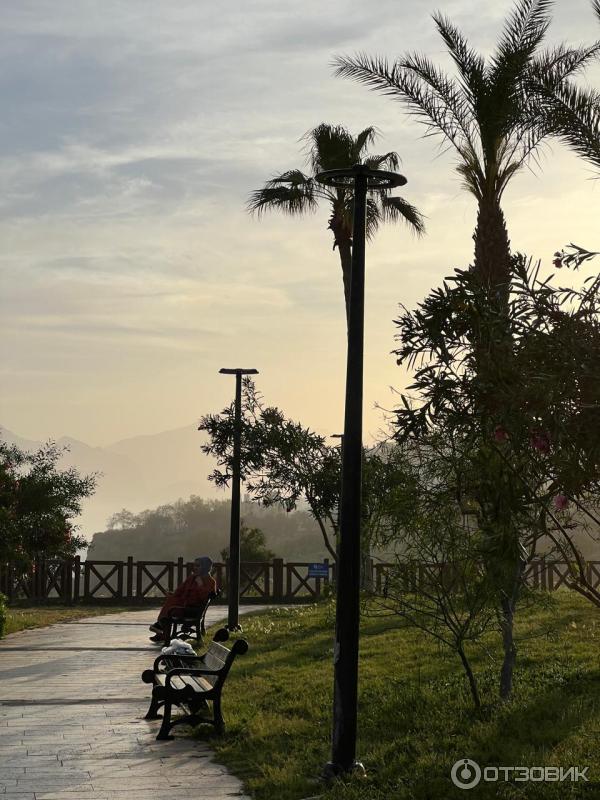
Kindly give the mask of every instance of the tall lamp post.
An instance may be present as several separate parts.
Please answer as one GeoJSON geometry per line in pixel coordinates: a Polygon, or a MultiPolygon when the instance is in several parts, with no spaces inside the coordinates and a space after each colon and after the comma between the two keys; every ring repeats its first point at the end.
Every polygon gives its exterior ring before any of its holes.
{"type": "Polygon", "coordinates": [[[385,190],[407,183],[405,176],[390,172],[370,169],[366,165],[357,164],[350,168],[331,170],[318,174],[316,180],[334,188],[354,189],[352,261],[347,360],[344,432],[343,437],[340,543],[337,570],[336,630],[334,652],[334,695],[331,761],[325,766],[325,777],[332,777],[356,769],[364,771],[363,765],[356,761],[358,662],[360,607],[360,538],[361,516],[364,313],[366,213],[367,191],[385,190]]]}
{"type": "Polygon", "coordinates": [[[258,370],[254,369],[234,368],[223,368],[219,370],[220,374],[234,374],[236,378],[233,454],[231,514],[230,531],[228,597],[228,622],[227,627],[229,631],[241,630],[239,623],[240,554],[240,483],[241,441],[241,401],[242,375],[258,374],[258,370]]]}

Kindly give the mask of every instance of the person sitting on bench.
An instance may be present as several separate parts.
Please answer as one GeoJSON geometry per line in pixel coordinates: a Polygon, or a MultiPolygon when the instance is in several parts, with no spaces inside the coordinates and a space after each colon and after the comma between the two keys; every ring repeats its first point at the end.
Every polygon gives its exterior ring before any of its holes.
{"type": "Polygon", "coordinates": [[[169,618],[178,612],[182,614],[196,608],[204,606],[210,595],[216,591],[216,582],[210,573],[214,563],[208,556],[195,558],[192,572],[184,582],[171,594],[167,598],[159,613],[156,623],[150,626],[150,630],[157,635],[150,639],[155,642],[164,641],[167,637],[170,624],[169,618]]]}

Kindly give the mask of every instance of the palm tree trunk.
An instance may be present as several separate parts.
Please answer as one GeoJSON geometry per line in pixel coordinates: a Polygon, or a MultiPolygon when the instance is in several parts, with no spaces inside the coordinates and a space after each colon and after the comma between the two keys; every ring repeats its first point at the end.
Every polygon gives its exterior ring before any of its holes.
{"type": "Polygon", "coordinates": [[[501,310],[505,311],[508,303],[510,287],[510,247],[504,214],[497,199],[483,198],[479,204],[476,229],[474,236],[475,246],[474,271],[484,286],[495,289],[495,293],[501,310]]]}

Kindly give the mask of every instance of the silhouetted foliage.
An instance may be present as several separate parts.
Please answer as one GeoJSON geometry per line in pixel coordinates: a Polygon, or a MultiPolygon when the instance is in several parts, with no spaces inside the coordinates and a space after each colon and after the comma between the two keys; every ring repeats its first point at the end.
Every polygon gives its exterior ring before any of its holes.
{"type": "MultiPolygon", "coordinates": [[[[125,509],[112,515],[108,522],[108,530],[95,534],[88,552],[89,558],[104,559],[126,559],[129,555],[143,559],[172,560],[180,556],[190,560],[200,555],[209,554],[214,560],[229,541],[230,500],[205,500],[196,496],[135,514],[125,509]]],[[[265,509],[245,499],[242,503],[242,513],[245,523],[251,528],[258,528],[264,533],[267,545],[280,556],[289,560],[317,560],[323,557],[322,535],[310,515],[302,509],[289,514],[276,507],[265,509]]]]}
{"type": "Polygon", "coordinates": [[[95,492],[96,475],[81,476],[74,467],[64,470],[57,469],[57,463],[64,449],[51,442],[34,452],[25,452],[16,446],[0,442],[0,560],[16,562],[26,568],[35,557],[73,556],[79,547],[85,546],[85,540],[77,534],[77,527],[73,521],[81,511],[81,501],[95,492]]]}
{"type": "MultiPolygon", "coordinates": [[[[242,391],[241,477],[250,496],[263,506],[279,505],[288,512],[296,508],[299,501],[304,500],[321,531],[324,543],[331,557],[336,558],[335,546],[331,538],[338,535],[337,509],[340,485],[340,454],[337,448],[327,445],[324,437],[287,418],[278,408],[265,406],[251,378],[244,378],[242,391]]],[[[217,459],[218,466],[209,477],[218,486],[228,485],[232,472],[234,407],[232,403],[219,414],[204,415],[198,429],[208,434],[209,442],[201,450],[217,459]]]]}
{"type": "Polygon", "coordinates": [[[458,271],[425,299],[414,312],[405,312],[398,322],[402,344],[396,352],[399,361],[415,369],[413,381],[397,414],[398,440],[406,444],[436,442],[437,453],[446,451],[446,477],[457,507],[481,535],[480,554],[499,592],[509,659],[504,687],[509,691],[515,652],[512,640],[512,618],[521,591],[524,566],[542,542],[550,540],[562,557],[573,565],[571,584],[600,606],[600,595],[589,587],[580,552],[572,534],[573,510],[580,516],[579,522],[599,522],[596,510],[600,497],[600,276],[589,278],[580,289],[561,288],[540,277],[540,267],[520,256],[512,258],[513,290],[506,313],[499,313],[473,271],[458,271]],[[479,345],[484,337],[495,345],[486,355],[479,345]]]}

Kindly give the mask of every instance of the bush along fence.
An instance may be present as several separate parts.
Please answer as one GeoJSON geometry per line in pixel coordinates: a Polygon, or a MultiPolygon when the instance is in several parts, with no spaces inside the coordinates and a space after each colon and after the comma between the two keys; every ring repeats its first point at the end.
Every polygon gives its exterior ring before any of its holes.
{"type": "MultiPolygon", "coordinates": [[[[126,561],[82,560],[77,557],[69,560],[37,560],[25,571],[10,563],[0,564],[0,591],[10,601],[81,603],[157,604],[190,574],[193,565],[180,557],[175,561],[142,561],[129,557],[126,561]]],[[[242,562],[241,567],[240,596],[243,603],[280,603],[309,602],[325,596],[335,579],[335,566],[326,560],[318,565],[307,562],[284,562],[282,558],[266,562],[242,562]]],[[[379,594],[385,594],[390,570],[394,570],[402,588],[408,592],[414,592],[431,583],[433,573],[443,570],[452,582],[452,565],[408,564],[398,566],[387,563],[372,562],[372,589],[379,594]]],[[[527,568],[525,579],[532,588],[551,592],[568,585],[569,563],[539,559],[531,562],[527,568]]],[[[228,563],[216,562],[213,574],[221,591],[220,601],[226,601],[228,581],[228,563]]],[[[588,578],[595,588],[600,588],[600,562],[590,560],[587,564],[588,578]]]]}

